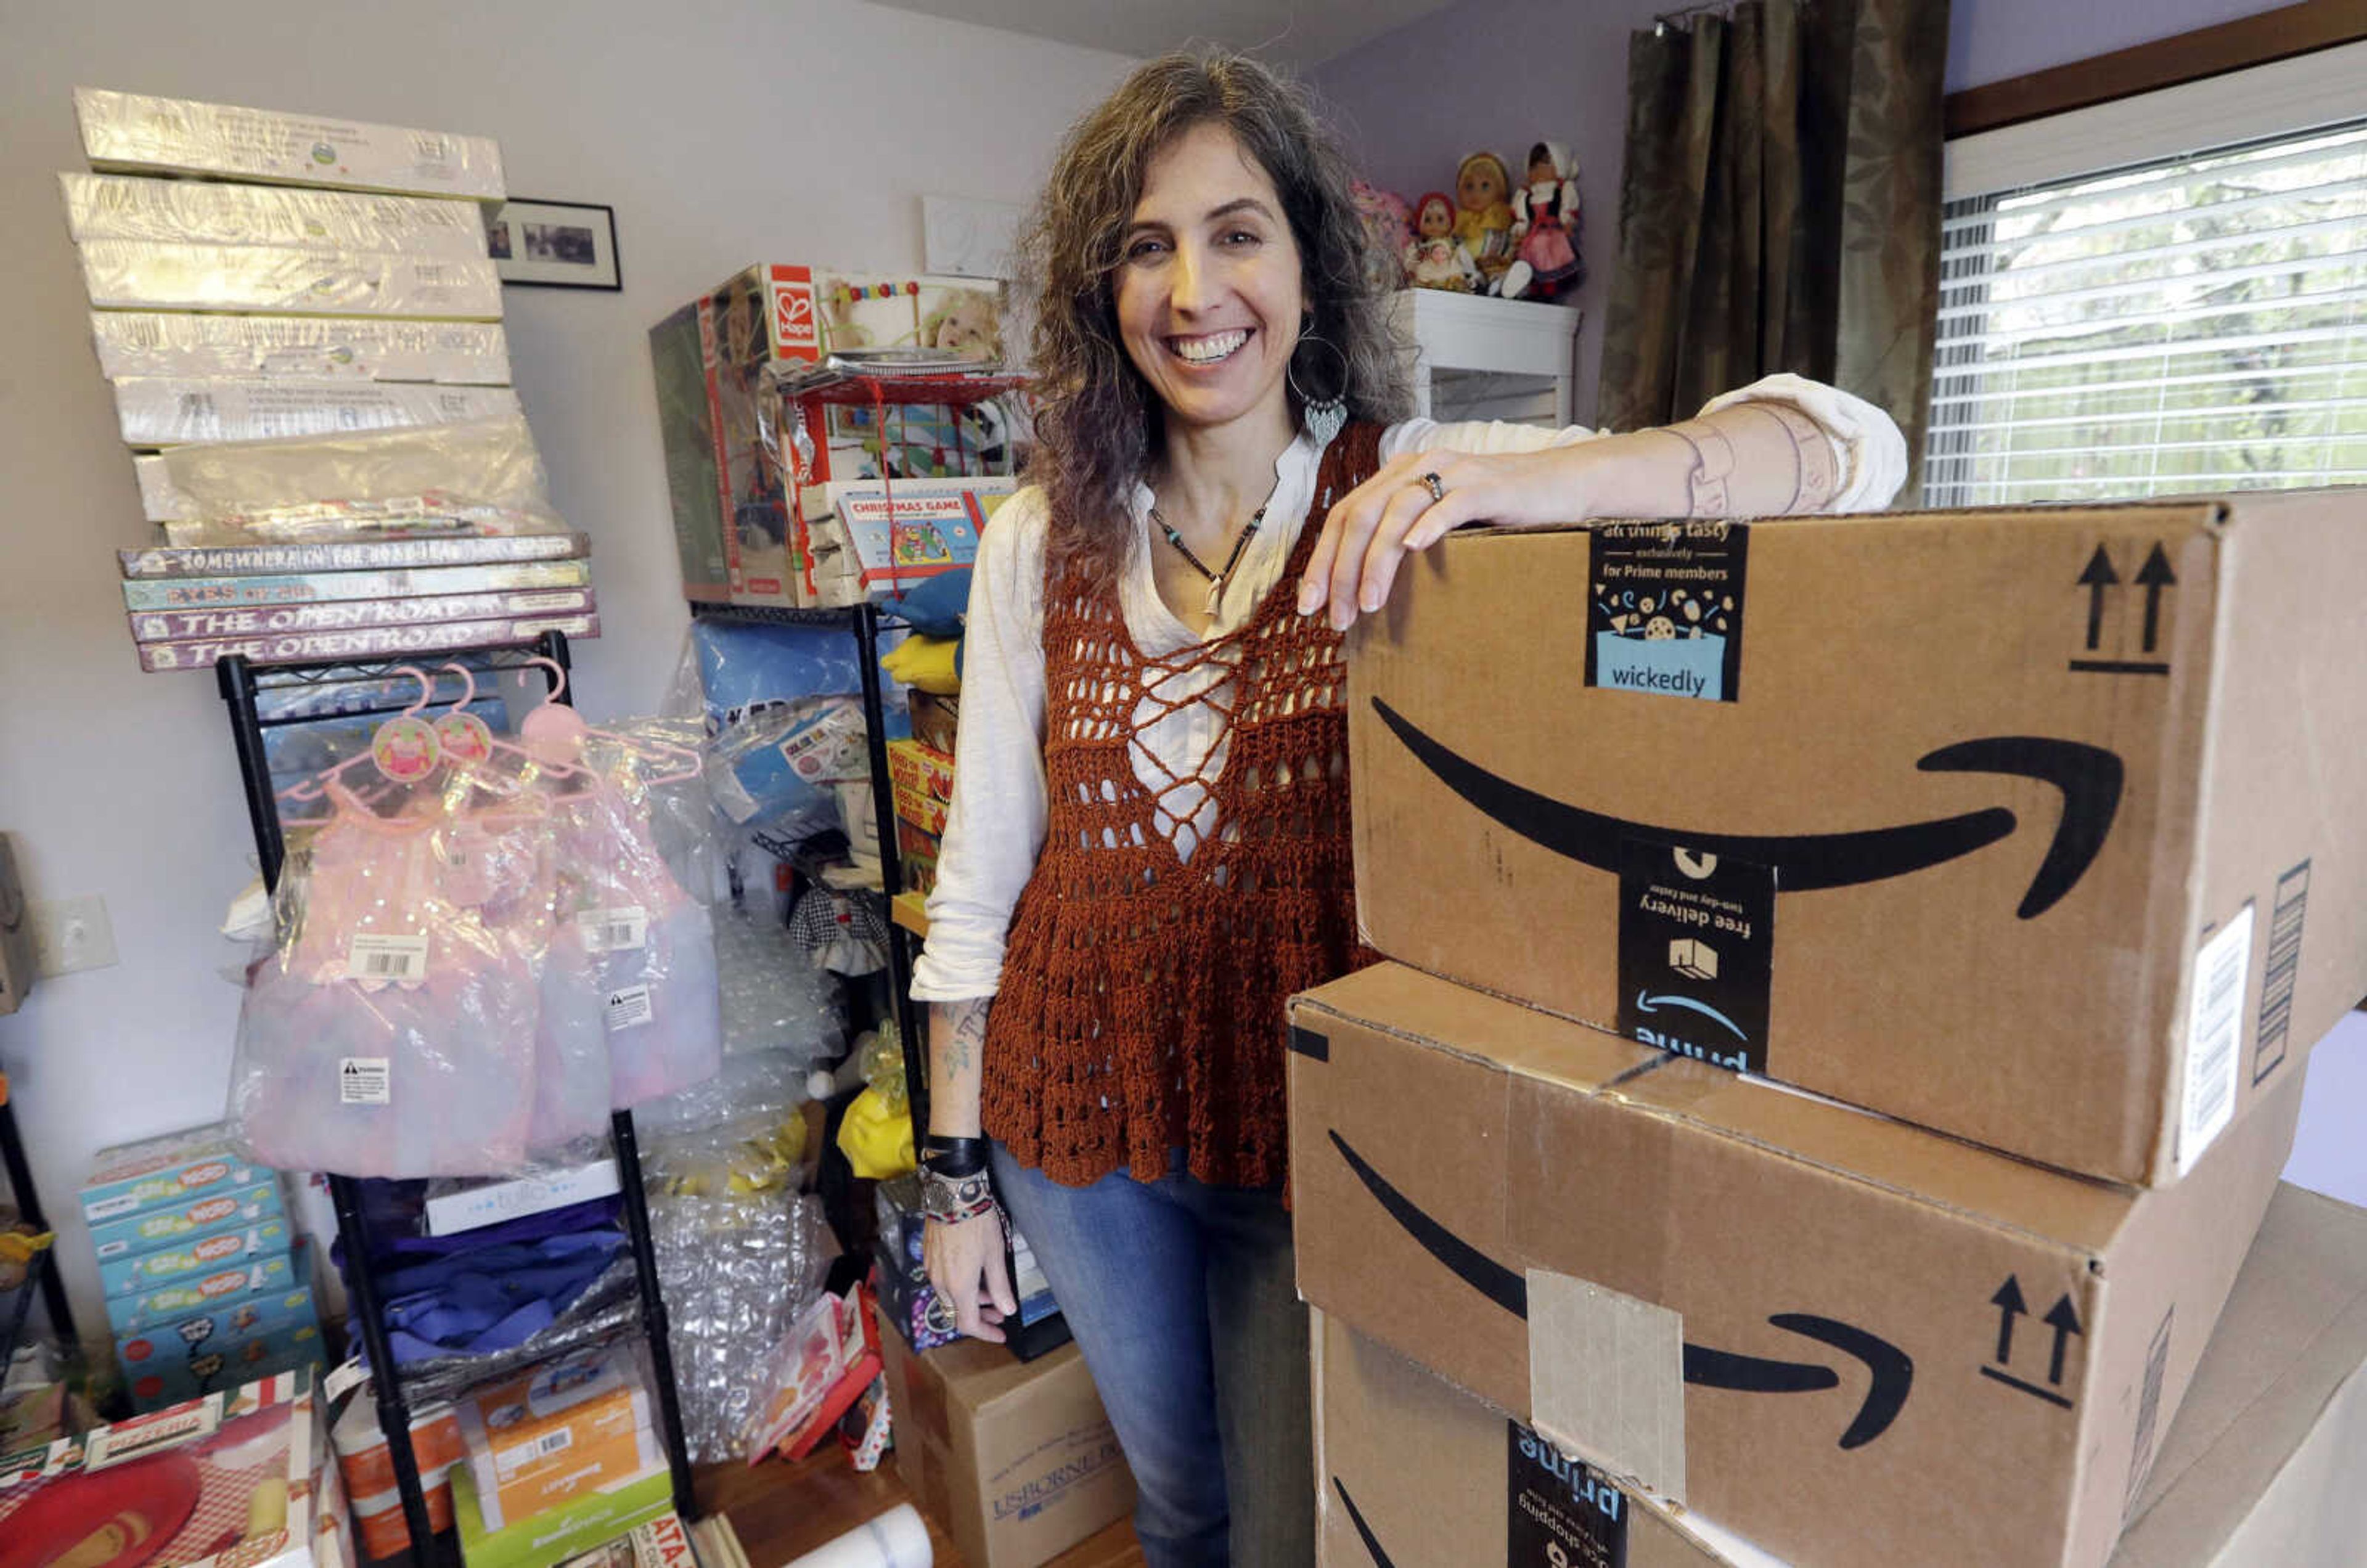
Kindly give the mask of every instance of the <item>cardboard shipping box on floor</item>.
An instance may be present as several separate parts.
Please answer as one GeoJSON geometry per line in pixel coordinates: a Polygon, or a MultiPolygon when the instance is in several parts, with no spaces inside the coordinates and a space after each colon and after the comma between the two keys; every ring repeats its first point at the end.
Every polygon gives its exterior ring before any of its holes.
{"type": "Polygon", "coordinates": [[[1073,1344],[1024,1364],[1002,1346],[967,1339],[916,1355],[898,1332],[881,1332],[899,1470],[919,1505],[950,1532],[969,1568],[1035,1568],[1132,1511],[1135,1485],[1084,1362],[1073,1344]]]}
{"type": "Polygon", "coordinates": [[[1725,1062],[2036,1160],[2114,1179],[2159,1184],[2188,1167],[2367,990],[2367,489],[2097,506],[1455,535],[1409,565],[1387,608],[1350,641],[1351,740],[1359,916],[1367,940],[1389,957],[1655,1044],[1725,1062]]]}
{"type": "Polygon", "coordinates": [[[1297,1286],[1307,1300],[1627,1480],[1716,1517],[1772,1550],[1829,1568],[1926,1561],[1935,1543],[1980,1539],[2006,1563],[2084,1568],[2101,1562],[2220,1311],[2292,1144],[2303,1080],[2296,1067],[2179,1184],[2146,1190],[2055,1172],[1852,1108],[1674,1056],[1386,964],[1295,998],[1289,1072],[1297,1286]]]}
{"type": "MultiPolygon", "coordinates": [[[[2367,1212],[2292,1186],[2281,1186],[2109,1565],[2115,1568],[2349,1568],[2367,1554],[2367,1212]]],[[[1556,1543],[1570,1568],[1783,1568],[1780,1561],[1710,1523],[1624,1494],[1531,1432],[1391,1351],[1319,1313],[1313,1344],[1323,1568],[1537,1568],[1556,1543]]],[[[1899,1562],[1998,1562],[1974,1539],[1898,1557],[1899,1562]]]]}

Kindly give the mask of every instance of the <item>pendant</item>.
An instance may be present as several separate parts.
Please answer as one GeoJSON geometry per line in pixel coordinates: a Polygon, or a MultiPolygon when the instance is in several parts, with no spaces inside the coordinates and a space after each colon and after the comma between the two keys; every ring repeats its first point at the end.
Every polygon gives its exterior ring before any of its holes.
{"type": "Polygon", "coordinates": [[[1206,603],[1205,614],[1212,623],[1218,615],[1221,598],[1226,580],[1220,576],[1211,579],[1206,603]]]}

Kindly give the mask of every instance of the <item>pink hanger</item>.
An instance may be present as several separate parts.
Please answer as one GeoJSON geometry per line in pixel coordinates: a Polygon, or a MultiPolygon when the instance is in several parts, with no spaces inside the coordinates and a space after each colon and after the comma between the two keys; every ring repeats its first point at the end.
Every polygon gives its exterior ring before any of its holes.
{"type": "MultiPolygon", "coordinates": [[[[278,791],[276,797],[295,802],[323,799],[330,784],[364,761],[376,761],[390,779],[400,778],[400,773],[389,769],[387,758],[400,747],[403,771],[410,772],[416,747],[434,748],[434,728],[419,716],[432,701],[435,682],[423,670],[412,665],[394,666],[392,673],[410,676],[420,683],[420,695],[405,710],[379,726],[369,748],[278,791]]],[[[416,769],[419,775],[432,770],[436,758],[431,749],[425,766],[416,769]]]]}
{"type": "Polygon", "coordinates": [[[595,736],[629,750],[652,753],[679,764],[674,771],[652,775],[644,782],[650,784],[670,784],[697,777],[702,770],[698,752],[673,743],[590,726],[574,707],[558,701],[567,689],[568,672],[555,660],[537,655],[527,662],[548,669],[557,680],[541,703],[519,722],[518,736],[527,753],[551,766],[581,761],[584,740],[595,736]]]}

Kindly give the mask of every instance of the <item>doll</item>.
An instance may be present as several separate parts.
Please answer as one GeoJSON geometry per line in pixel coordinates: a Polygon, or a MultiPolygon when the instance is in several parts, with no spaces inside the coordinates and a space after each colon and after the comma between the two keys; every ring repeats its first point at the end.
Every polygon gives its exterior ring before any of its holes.
{"type": "Polygon", "coordinates": [[[1455,203],[1442,192],[1430,192],[1421,197],[1416,210],[1417,237],[1406,243],[1402,254],[1407,279],[1413,287],[1471,293],[1481,286],[1482,276],[1468,250],[1455,236],[1455,203]]]}
{"type": "Polygon", "coordinates": [[[1514,217],[1507,199],[1512,185],[1503,161],[1491,152],[1478,152],[1465,157],[1458,168],[1455,199],[1459,209],[1454,231],[1491,285],[1512,263],[1510,232],[1514,217]]]}
{"type": "Polygon", "coordinates": [[[1514,260],[1501,279],[1499,290],[1504,297],[1551,300],[1575,288],[1583,279],[1583,267],[1575,247],[1581,210],[1574,179],[1575,164],[1563,145],[1542,141],[1530,148],[1526,183],[1512,200],[1514,260]]]}
{"type": "Polygon", "coordinates": [[[1400,197],[1358,179],[1352,181],[1352,198],[1370,244],[1368,258],[1369,280],[1376,288],[1391,291],[1406,285],[1408,277],[1401,257],[1415,238],[1410,208],[1400,197]]]}

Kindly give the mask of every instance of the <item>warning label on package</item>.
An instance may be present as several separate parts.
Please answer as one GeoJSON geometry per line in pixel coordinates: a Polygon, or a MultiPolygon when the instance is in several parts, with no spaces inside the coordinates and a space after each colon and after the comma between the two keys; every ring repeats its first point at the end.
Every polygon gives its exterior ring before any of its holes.
{"type": "Polygon", "coordinates": [[[1628,1499],[1583,1462],[1563,1456],[1551,1443],[1515,1422],[1508,1422],[1506,1568],[1625,1568],[1628,1499]]]}
{"type": "Polygon", "coordinates": [[[1618,1028],[1637,1042],[1735,1070],[1763,1073],[1772,978],[1775,875],[1772,868],[1687,848],[1630,841],[1623,850],[1618,943],[1620,984],[1618,1028]]]}
{"type": "Polygon", "coordinates": [[[1584,674],[1587,686],[1711,701],[1734,702],[1739,697],[1748,525],[1710,520],[1599,525],[1590,531],[1590,598],[1584,674]]]}

